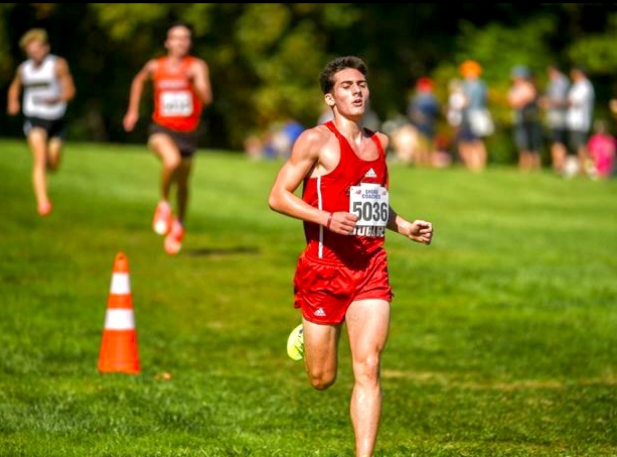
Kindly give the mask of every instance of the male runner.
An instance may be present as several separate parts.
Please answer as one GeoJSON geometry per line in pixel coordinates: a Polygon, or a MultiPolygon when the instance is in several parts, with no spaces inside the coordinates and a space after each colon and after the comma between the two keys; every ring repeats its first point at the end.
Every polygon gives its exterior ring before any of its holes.
{"type": "Polygon", "coordinates": [[[154,111],[149,131],[149,147],[157,154],[163,165],[161,181],[161,199],[157,206],[153,222],[153,229],[157,234],[166,235],[164,244],[166,252],[173,256],[180,251],[184,234],[184,222],[188,199],[188,182],[194,155],[197,149],[199,124],[202,107],[211,103],[212,97],[208,66],[204,60],[189,55],[192,30],[184,23],[175,23],[168,30],[165,45],[168,52],[166,56],[150,60],[134,78],[131,86],[129,107],[123,122],[126,131],[132,131],[139,117],[139,106],[145,82],[151,77],[154,85],[154,111]],[[177,185],[177,217],[173,217],[169,199],[171,187],[174,181],[177,185]]]}
{"type": "Polygon", "coordinates": [[[388,177],[385,154],[388,138],[384,135],[359,128],[368,101],[369,93],[365,64],[358,57],[342,57],[330,62],[321,73],[320,80],[326,103],[332,108],[334,120],[305,131],[296,142],[290,158],[282,167],[271,190],[269,202],[271,208],[286,215],[303,220],[308,245],[300,257],[295,277],[295,307],[302,309],[303,323],[291,333],[288,344],[288,354],[299,361],[302,357],[312,386],[321,391],[334,384],[337,371],[337,347],[342,325],[346,321],[352,354],[355,381],[351,401],[351,415],[355,436],[356,457],[372,456],[376,439],[381,409],[381,394],[379,370],[381,353],[387,340],[392,293],[389,284],[386,255],[383,246],[386,227],[416,242],[430,244],[433,232],[431,223],[419,220],[410,222],[400,216],[390,207],[388,197],[388,177]],[[295,197],[294,192],[304,182],[303,198],[295,197]]]}
{"type": "Polygon", "coordinates": [[[50,47],[46,31],[42,29],[31,29],[20,39],[20,46],[28,58],[18,69],[8,91],[8,115],[18,115],[21,109],[25,117],[24,130],[33,158],[32,180],[36,198],[38,212],[42,217],[52,212],[52,204],[48,194],[46,170],[56,171],[59,166],[65,129],[64,117],[68,103],[75,95],[74,83],[66,60],[50,53],[50,47]],[[18,100],[23,85],[23,109],[18,100]]]}

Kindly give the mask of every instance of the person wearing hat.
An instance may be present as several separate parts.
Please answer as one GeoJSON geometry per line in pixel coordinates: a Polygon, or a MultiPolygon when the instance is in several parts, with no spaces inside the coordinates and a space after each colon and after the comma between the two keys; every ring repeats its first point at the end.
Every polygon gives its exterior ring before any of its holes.
{"type": "Polygon", "coordinates": [[[414,160],[416,165],[425,166],[430,166],[432,163],[432,154],[434,150],[434,139],[436,131],[436,125],[440,110],[439,104],[433,92],[433,81],[427,77],[421,77],[416,83],[415,87],[416,92],[410,102],[407,113],[408,118],[420,135],[419,142],[419,146],[415,152],[414,160]]]}
{"type": "Polygon", "coordinates": [[[473,60],[466,60],[459,67],[460,72],[464,79],[462,86],[465,102],[459,134],[459,151],[462,160],[471,171],[481,171],[485,168],[487,160],[487,153],[483,138],[491,134],[493,129],[492,119],[487,108],[487,88],[485,82],[480,79],[482,68],[479,63],[473,60]]]}

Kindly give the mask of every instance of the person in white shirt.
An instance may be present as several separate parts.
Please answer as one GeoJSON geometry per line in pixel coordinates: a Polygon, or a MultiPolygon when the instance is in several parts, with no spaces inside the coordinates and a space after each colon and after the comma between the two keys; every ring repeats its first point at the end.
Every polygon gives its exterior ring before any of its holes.
{"type": "Polygon", "coordinates": [[[545,91],[545,95],[540,101],[542,108],[544,108],[546,116],[546,121],[550,130],[550,141],[551,155],[553,170],[557,173],[562,173],[567,155],[567,132],[566,117],[568,104],[567,99],[570,83],[566,75],[562,73],[557,65],[553,64],[547,68],[549,82],[545,91]]]}
{"type": "Polygon", "coordinates": [[[584,172],[588,156],[586,144],[592,123],[593,109],[595,95],[593,86],[582,69],[578,67],[574,67],[570,73],[573,82],[568,93],[567,101],[568,107],[566,115],[566,123],[569,133],[569,141],[571,150],[578,155],[580,165],[580,169],[584,172]]]}
{"type": "Polygon", "coordinates": [[[48,194],[46,170],[56,171],[59,165],[65,126],[64,117],[68,103],[75,95],[75,88],[68,64],[65,59],[51,54],[46,31],[42,29],[32,29],[21,38],[20,46],[29,59],[20,65],[9,88],[7,110],[9,115],[18,115],[22,110],[25,118],[24,131],[34,159],[32,177],[37,203],[38,213],[42,216],[48,215],[52,209],[51,201],[48,194]],[[20,103],[19,96],[23,86],[23,107],[20,103]]]}

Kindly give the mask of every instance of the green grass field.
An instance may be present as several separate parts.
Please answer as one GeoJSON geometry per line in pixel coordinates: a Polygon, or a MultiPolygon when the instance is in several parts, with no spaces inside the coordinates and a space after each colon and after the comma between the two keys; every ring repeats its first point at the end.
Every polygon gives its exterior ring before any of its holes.
{"type": "MultiPolygon", "coordinates": [[[[320,456],[353,456],[353,440],[347,411],[352,381],[348,345],[342,341],[339,379],[331,390],[317,393],[308,386],[302,365],[285,357],[286,335],[300,320],[292,306],[292,274],[304,241],[300,223],[271,212],[266,197],[280,163],[252,163],[237,155],[203,153],[197,158],[187,238],[182,254],[170,259],[149,224],[157,199],[159,163],[141,147],[69,144],[61,172],[50,181],[55,213],[47,220],[37,217],[30,182],[31,159],[24,142],[0,142],[0,255],[0,456],[320,456]],[[129,256],[142,375],[100,375],[96,369],[114,255],[121,249],[129,256]]],[[[391,203],[401,214],[434,221],[434,244],[426,248],[390,234],[387,243],[395,297],[390,337],[383,361],[384,409],[376,456],[617,456],[617,182],[563,181],[545,173],[525,176],[512,169],[494,169],[476,176],[459,169],[430,171],[391,166],[391,203]]]]}

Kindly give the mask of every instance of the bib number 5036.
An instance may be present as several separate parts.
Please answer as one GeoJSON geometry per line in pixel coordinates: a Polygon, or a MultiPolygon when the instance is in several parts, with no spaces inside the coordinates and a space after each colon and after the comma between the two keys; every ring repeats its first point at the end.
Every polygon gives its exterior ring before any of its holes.
{"type": "Polygon", "coordinates": [[[388,223],[389,215],[389,196],[386,188],[378,184],[367,183],[363,183],[359,186],[352,186],[350,189],[350,212],[357,216],[356,227],[353,234],[361,236],[376,237],[383,237],[388,223]]]}
{"type": "Polygon", "coordinates": [[[354,201],[352,207],[352,213],[359,217],[358,219],[366,223],[372,223],[387,222],[389,211],[388,203],[384,202],[354,201]]]}

